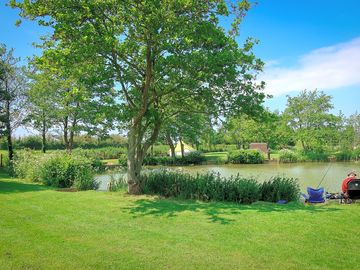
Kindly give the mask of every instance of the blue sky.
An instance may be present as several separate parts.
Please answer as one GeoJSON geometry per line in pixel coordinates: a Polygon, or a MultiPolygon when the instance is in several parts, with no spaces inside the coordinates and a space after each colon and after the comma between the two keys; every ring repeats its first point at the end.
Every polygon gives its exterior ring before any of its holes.
{"type": "MultiPolygon", "coordinates": [[[[300,91],[306,89],[312,90],[316,88],[332,96],[334,107],[333,113],[343,112],[348,115],[360,110],[360,1],[356,0],[333,1],[327,0],[258,0],[256,5],[251,9],[241,25],[241,34],[237,41],[242,44],[246,37],[250,36],[260,40],[260,44],[255,49],[257,56],[267,63],[261,78],[267,82],[267,92],[275,96],[270,100],[266,101],[266,105],[272,110],[284,110],[286,103],[286,95],[295,96],[300,91]]],[[[15,48],[15,54],[23,59],[37,52],[33,47],[31,43],[38,41],[40,35],[45,33],[44,29],[39,27],[33,22],[25,22],[18,28],[14,26],[18,12],[7,7],[2,3],[0,7],[0,42],[15,48]]]]}

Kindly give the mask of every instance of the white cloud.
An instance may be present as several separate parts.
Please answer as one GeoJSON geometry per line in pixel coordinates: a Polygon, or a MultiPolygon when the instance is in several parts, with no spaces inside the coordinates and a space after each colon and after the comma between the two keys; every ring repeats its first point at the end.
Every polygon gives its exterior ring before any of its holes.
{"type": "Polygon", "coordinates": [[[360,85],[360,37],[345,43],[340,43],[333,46],[321,48],[310,52],[300,58],[296,67],[286,68],[279,67],[279,64],[274,65],[274,61],[270,61],[270,65],[266,65],[263,76],[260,79],[266,82],[266,92],[275,96],[293,91],[300,91],[305,89],[312,90],[316,88],[323,91],[349,86],[360,85]]]}

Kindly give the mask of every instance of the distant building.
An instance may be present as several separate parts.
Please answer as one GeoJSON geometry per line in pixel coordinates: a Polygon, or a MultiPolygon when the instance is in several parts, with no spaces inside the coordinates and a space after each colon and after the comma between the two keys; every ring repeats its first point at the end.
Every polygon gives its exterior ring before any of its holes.
{"type": "MultiPolygon", "coordinates": [[[[189,145],[185,143],[183,143],[184,147],[184,154],[185,156],[192,152],[197,151],[194,148],[189,145]]],[[[175,155],[177,156],[181,156],[181,147],[180,142],[178,142],[175,148],[175,155]]],[[[169,155],[171,155],[171,150],[169,150],[169,155]]]]}
{"type": "Polygon", "coordinates": [[[253,149],[255,149],[261,151],[263,153],[269,158],[269,149],[267,143],[250,143],[250,147],[248,148],[253,149]]]}

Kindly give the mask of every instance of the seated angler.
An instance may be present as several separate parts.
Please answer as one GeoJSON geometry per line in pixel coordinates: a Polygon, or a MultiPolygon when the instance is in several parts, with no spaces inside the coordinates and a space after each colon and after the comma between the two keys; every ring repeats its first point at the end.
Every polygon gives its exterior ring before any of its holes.
{"type": "Polygon", "coordinates": [[[350,171],[347,176],[349,176],[343,180],[342,185],[342,190],[345,201],[346,202],[348,202],[349,197],[348,190],[348,183],[354,179],[356,179],[356,177],[357,175],[355,171],[350,171]]]}

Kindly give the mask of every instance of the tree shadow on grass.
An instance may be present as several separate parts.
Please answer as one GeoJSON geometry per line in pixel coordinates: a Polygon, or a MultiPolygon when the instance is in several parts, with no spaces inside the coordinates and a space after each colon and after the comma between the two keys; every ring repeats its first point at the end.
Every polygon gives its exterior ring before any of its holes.
{"type": "Polygon", "coordinates": [[[0,181],[0,194],[4,194],[19,193],[27,192],[42,191],[51,189],[51,188],[46,186],[35,184],[30,184],[21,182],[13,181],[0,181]]]}
{"type": "Polygon", "coordinates": [[[186,211],[195,212],[201,212],[208,216],[209,221],[222,224],[229,224],[235,221],[237,216],[242,214],[245,211],[250,211],[263,213],[276,212],[282,213],[297,212],[306,212],[317,213],[341,211],[342,210],[329,205],[306,205],[295,203],[291,203],[283,205],[265,202],[258,202],[251,205],[246,205],[223,202],[204,202],[189,200],[163,199],[141,199],[134,202],[134,207],[125,208],[125,211],[133,215],[134,218],[145,216],[163,216],[171,218],[176,216],[181,213],[186,211]]]}

